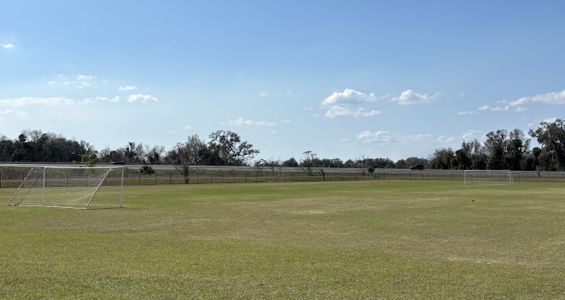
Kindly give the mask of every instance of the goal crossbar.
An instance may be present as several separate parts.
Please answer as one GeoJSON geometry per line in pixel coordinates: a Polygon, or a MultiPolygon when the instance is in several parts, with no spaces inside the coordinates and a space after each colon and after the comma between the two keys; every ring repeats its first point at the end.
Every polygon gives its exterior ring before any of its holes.
{"type": "Polygon", "coordinates": [[[477,184],[514,184],[513,178],[512,171],[508,170],[464,170],[464,185],[477,184]]]}

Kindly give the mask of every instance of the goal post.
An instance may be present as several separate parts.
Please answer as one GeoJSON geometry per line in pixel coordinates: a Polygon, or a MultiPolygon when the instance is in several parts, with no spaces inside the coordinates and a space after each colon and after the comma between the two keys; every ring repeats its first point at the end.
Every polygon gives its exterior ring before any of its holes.
{"type": "Polygon", "coordinates": [[[464,185],[481,184],[505,184],[509,185],[514,183],[512,171],[508,170],[464,170],[464,185]]]}
{"type": "Polygon", "coordinates": [[[124,167],[78,167],[46,166],[34,167],[30,169],[17,189],[10,199],[10,206],[30,206],[76,208],[85,209],[108,207],[124,207],[124,167]]]}

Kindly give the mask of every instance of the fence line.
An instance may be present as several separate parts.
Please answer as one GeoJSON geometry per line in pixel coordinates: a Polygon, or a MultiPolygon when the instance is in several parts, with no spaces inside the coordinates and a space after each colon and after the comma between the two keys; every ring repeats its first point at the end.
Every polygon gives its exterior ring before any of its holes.
{"type": "MultiPolygon", "coordinates": [[[[197,166],[191,167],[191,174],[186,178],[170,166],[154,169],[156,173],[148,175],[141,174],[138,168],[127,166],[124,183],[131,186],[136,185],[183,184],[188,178],[188,184],[244,183],[266,183],[344,181],[384,180],[458,180],[463,181],[463,170],[432,170],[414,171],[407,169],[375,169],[374,173],[363,172],[359,169],[328,168],[314,169],[309,174],[300,168],[269,168],[210,166],[197,166]]],[[[565,182],[565,172],[531,171],[512,171],[514,182],[565,182]]],[[[28,170],[29,166],[0,165],[0,188],[15,188],[20,184],[28,170]]],[[[120,180],[116,177],[108,177],[105,183],[109,185],[115,184],[120,180]]]]}

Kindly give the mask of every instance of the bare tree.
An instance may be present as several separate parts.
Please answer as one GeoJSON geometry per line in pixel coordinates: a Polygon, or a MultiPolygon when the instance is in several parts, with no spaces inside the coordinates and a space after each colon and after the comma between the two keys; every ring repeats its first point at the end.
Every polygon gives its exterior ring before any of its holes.
{"type": "Polygon", "coordinates": [[[304,172],[305,173],[310,176],[313,175],[312,169],[313,167],[313,162],[316,158],[316,154],[311,151],[312,150],[308,150],[303,153],[304,157],[301,163],[301,166],[304,172]]]}

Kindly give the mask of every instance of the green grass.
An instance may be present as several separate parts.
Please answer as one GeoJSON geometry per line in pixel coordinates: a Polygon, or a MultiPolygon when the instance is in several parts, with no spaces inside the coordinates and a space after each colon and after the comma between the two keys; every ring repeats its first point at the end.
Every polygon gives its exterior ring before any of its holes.
{"type": "Polygon", "coordinates": [[[565,298],[565,188],[563,184],[463,187],[461,182],[405,181],[374,181],[364,182],[277,184],[171,185],[126,188],[126,209],[84,210],[7,207],[8,199],[14,189],[0,189],[0,298],[111,298],[245,298],[336,298],[468,298],[565,298]]]}

